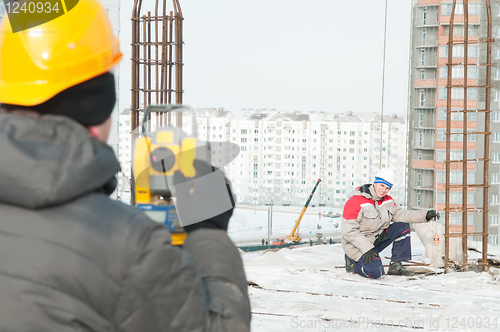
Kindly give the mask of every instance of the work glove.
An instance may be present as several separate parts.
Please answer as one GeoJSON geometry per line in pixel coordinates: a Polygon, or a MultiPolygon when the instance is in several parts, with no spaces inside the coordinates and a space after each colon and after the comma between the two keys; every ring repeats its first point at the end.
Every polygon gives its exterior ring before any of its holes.
{"type": "Polygon", "coordinates": [[[435,220],[440,218],[440,214],[437,211],[433,210],[428,210],[426,214],[426,218],[427,222],[428,222],[434,219],[435,220]]]}
{"type": "Polygon", "coordinates": [[[380,259],[379,256],[379,255],[375,250],[375,248],[372,248],[362,256],[364,264],[370,264],[374,262],[375,262],[376,259],[380,259]]]}
{"type": "Polygon", "coordinates": [[[381,232],[376,238],[373,244],[376,247],[381,243],[386,240],[390,239],[390,237],[387,233],[387,229],[381,232]]]}
{"type": "Polygon", "coordinates": [[[181,222],[188,233],[201,228],[220,229],[227,231],[229,219],[232,216],[235,204],[235,197],[233,196],[229,180],[223,174],[221,170],[215,168],[203,161],[194,159],[193,164],[195,171],[195,176],[187,179],[181,171],[175,171],[173,178],[173,182],[175,186],[176,206],[179,217],[181,222]],[[224,211],[219,214],[214,215],[214,211],[220,211],[224,211]],[[205,219],[206,214],[211,216],[205,219]]]}

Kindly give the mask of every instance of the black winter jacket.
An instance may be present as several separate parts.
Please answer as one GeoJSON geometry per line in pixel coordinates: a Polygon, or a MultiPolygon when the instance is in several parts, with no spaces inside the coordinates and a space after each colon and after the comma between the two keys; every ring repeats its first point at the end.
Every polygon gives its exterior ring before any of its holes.
{"type": "Polygon", "coordinates": [[[182,250],[171,245],[169,232],[161,225],[155,223],[135,208],[110,199],[104,192],[111,190],[109,184],[120,167],[111,148],[98,140],[90,137],[84,127],[67,118],[14,112],[0,115],[0,331],[138,331],[249,331],[250,311],[246,280],[240,255],[223,230],[197,230],[189,235],[182,250]]]}

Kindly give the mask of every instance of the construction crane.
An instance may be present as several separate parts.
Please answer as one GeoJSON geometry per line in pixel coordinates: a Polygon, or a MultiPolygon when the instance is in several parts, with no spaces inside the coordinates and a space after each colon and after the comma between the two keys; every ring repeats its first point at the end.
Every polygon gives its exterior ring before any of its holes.
{"type": "Polygon", "coordinates": [[[298,227],[305,212],[314,194],[317,187],[321,181],[321,179],[318,179],[311,193],[302,210],[299,217],[296,222],[290,235],[285,236],[291,241],[294,242],[300,242],[302,239],[299,234],[298,231],[298,227]]]}

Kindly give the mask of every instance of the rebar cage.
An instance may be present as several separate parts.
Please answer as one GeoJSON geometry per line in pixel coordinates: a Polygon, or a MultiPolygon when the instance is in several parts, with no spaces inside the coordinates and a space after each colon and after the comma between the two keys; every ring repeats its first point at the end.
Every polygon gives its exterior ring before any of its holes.
{"type": "MultiPolygon", "coordinates": [[[[138,128],[140,115],[149,104],[169,104],[173,103],[182,104],[183,88],[183,17],[179,0],[172,0],[173,10],[167,13],[166,0],[156,0],[154,10],[141,15],[143,0],[135,0],[132,15],[132,56],[131,113],[131,130],[138,128]]],[[[167,115],[154,113],[150,116],[156,116],[159,124],[170,123],[167,115]]]]}
{"type": "MultiPolygon", "coordinates": [[[[463,0],[463,16],[455,16],[457,1],[453,0],[449,26],[447,74],[446,147],[445,216],[445,268],[447,272],[456,263],[461,270],[467,271],[472,264],[468,256],[468,241],[472,239],[482,241],[482,258],[478,260],[478,264],[484,272],[487,268],[488,221],[489,155],[491,78],[491,47],[493,42],[492,35],[492,21],[490,0],[485,0],[487,19],[487,37],[469,36],[469,20],[478,21],[477,15],[469,15],[469,0],[463,0]],[[484,58],[469,57],[469,45],[478,45],[482,43],[486,44],[486,52],[484,58]],[[461,261],[453,262],[450,258],[451,240],[460,242],[457,247],[461,248],[461,261]],[[468,92],[473,90],[478,95],[484,93],[484,103],[479,103],[473,98],[468,98],[468,92]],[[482,206],[478,206],[471,197],[477,190],[482,191],[482,206]],[[462,158],[457,158],[451,156],[451,149],[463,149],[462,158]],[[475,141],[480,141],[479,137],[482,137],[483,150],[470,142],[469,138],[476,138],[475,141]],[[452,179],[450,175],[452,170],[462,172],[462,179],[452,179]],[[454,26],[463,25],[463,35],[453,33],[454,26]],[[475,158],[469,158],[468,149],[477,149],[475,158]],[[475,217],[482,217],[482,223],[472,223],[475,217]],[[468,76],[468,72],[472,69],[480,74],[468,76]],[[479,176],[468,177],[469,170],[479,176]],[[463,95],[463,98],[452,98],[452,95],[463,95]],[[459,78],[453,77],[456,72],[460,72],[459,78]],[[460,54],[453,54],[455,48],[460,54]],[[482,179],[478,180],[482,172],[482,179]],[[455,222],[451,223],[452,218],[455,222]]],[[[475,1],[470,3],[479,4],[475,1]]]]}

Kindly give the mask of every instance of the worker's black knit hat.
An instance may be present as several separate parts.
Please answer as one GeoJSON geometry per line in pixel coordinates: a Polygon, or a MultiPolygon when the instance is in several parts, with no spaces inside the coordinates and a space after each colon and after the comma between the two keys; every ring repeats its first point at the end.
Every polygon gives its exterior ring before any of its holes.
{"type": "Polygon", "coordinates": [[[20,108],[33,110],[41,114],[53,114],[66,116],[85,126],[99,125],[107,120],[111,114],[115,104],[116,99],[114,75],[108,72],[79,84],[71,87],[61,92],[45,102],[41,104],[33,106],[22,106],[1,104],[8,109],[18,109],[20,108]]]}

